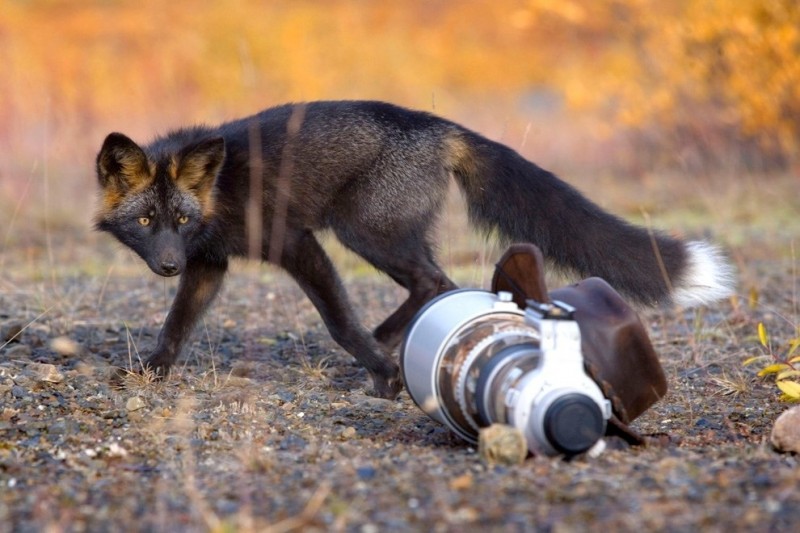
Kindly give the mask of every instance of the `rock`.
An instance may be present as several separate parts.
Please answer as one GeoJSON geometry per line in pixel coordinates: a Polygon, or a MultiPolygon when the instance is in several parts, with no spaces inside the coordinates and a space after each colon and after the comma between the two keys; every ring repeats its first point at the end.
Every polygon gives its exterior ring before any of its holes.
{"type": "Polygon", "coordinates": [[[5,356],[9,359],[25,359],[29,358],[32,354],[32,349],[29,345],[25,344],[16,344],[16,345],[5,347],[5,356]]]}
{"type": "Polygon", "coordinates": [[[64,379],[64,375],[60,372],[58,370],[56,366],[51,364],[32,364],[32,368],[38,380],[50,383],[61,383],[64,379]]]}
{"type": "Polygon", "coordinates": [[[800,406],[796,406],[782,413],[775,421],[771,435],[771,443],[777,451],[800,453],[800,406]]]}
{"type": "Polygon", "coordinates": [[[341,434],[341,438],[344,440],[351,440],[355,438],[357,434],[357,430],[353,427],[352,426],[348,426],[343,430],[341,434]]]}
{"type": "Polygon", "coordinates": [[[364,408],[374,412],[384,412],[392,408],[394,404],[393,400],[375,397],[365,397],[355,404],[359,407],[364,408]]]}
{"type": "Polygon", "coordinates": [[[479,453],[482,460],[489,464],[514,465],[523,463],[528,453],[527,444],[523,434],[518,428],[503,424],[492,424],[491,426],[481,429],[479,433],[479,453]]]}
{"type": "Polygon", "coordinates": [[[473,477],[471,473],[466,473],[453,479],[449,482],[449,486],[451,490],[465,490],[470,489],[473,485],[473,477]]]}
{"type": "Polygon", "coordinates": [[[135,396],[128,399],[126,403],[126,409],[129,411],[136,411],[146,407],[146,403],[140,396],[135,396]]]}
{"type": "Polygon", "coordinates": [[[65,336],[60,336],[51,340],[50,345],[51,349],[60,355],[65,356],[75,356],[79,351],[79,346],[77,342],[65,336]]]}
{"type": "Polygon", "coordinates": [[[281,440],[277,447],[281,450],[296,451],[301,451],[306,448],[307,444],[306,440],[299,436],[294,434],[289,434],[281,440]]]}
{"type": "Polygon", "coordinates": [[[0,343],[10,342],[13,340],[18,340],[18,335],[22,332],[23,324],[19,322],[11,320],[0,323],[0,343]]]}
{"type": "Polygon", "coordinates": [[[110,457],[116,457],[123,458],[127,456],[128,454],[127,450],[117,443],[112,441],[109,446],[106,454],[110,457]]]}
{"type": "Polygon", "coordinates": [[[362,480],[370,480],[375,477],[377,472],[375,468],[368,466],[363,467],[356,468],[356,473],[358,477],[362,480]]]}

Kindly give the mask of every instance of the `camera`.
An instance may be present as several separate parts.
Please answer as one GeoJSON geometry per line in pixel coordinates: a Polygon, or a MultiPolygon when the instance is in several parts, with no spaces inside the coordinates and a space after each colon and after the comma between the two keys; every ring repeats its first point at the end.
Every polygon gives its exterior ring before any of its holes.
{"type": "Polygon", "coordinates": [[[521,431],[531,452],[537,454],[573,456],[588,451],[604,436],[612,410],[611,403],[585,369],[580,327],[575,319],[575,308],[558,300],[546,303],[528,300],[523,310],[514,302],[511,293],[503,291],[496,293],[473,289],[462,289],[443,294],[432,300],[417,313],[409,327],[401,349],[400,360],[404,380],[412,400],[432,418],[442,423],[466,441],[477,444],[480,429],[495,423],[511,425],[521,431]]]}

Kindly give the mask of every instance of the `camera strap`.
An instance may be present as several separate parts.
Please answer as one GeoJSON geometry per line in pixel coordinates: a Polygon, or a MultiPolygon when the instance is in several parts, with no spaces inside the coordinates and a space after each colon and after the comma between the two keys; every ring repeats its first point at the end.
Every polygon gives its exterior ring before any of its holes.
{"type": "Polygon", "coordinates": [[[655,441],[641,435],[630,427],[630,423],[667,393],[667,382],[658,358],[643,324],[636,313],[608,283],[599,278],[589,278],[573,285],[548,292],[545,284],[542,253],[534,244],[513,244],[498,261],[492,281],[492,292],[506,291],[511,293],[513,300],[519,307],[525,308],[527,299],[543,302],[558,300],[575,308],[574,317],[581,331],[582,349],[586,370],[612,404],[613,414],[607,426],[607,434],[619,437],[631,445],[642,445],[655,441]]]}

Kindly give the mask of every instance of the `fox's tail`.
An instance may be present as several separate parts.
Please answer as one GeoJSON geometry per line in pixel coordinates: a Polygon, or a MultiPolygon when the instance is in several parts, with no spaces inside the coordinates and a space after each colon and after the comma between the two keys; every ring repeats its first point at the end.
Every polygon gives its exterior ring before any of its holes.
{"type": "Polygon", "coordinates": [[[643,304],[672,303],[689,306],[707,303],[729,296],[733,292],[734,270],[716,247],[700,241],[686,242],[629,223],[604,211],[572,187],[524,158],[511,149],[466,130],[459,129],[446,138],[450,167],[466,197],[471,221],[479,228],[511,241],[532,242],[541,248],[544,255],[559,266],[574,270],[581,276],[597,276],[603,278],[623,294],[643,304]]]}

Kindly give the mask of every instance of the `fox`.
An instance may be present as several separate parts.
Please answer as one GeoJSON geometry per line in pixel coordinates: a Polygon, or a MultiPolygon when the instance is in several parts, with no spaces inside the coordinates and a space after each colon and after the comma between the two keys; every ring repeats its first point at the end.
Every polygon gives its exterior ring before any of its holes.
{"type": "Polygon", "coordinates": [[[100,192],[94,228],[108,233],[138,254],[155,274],[166,277],[180,276],[177,291],[154,347],[143,364],[163,377],[175,363],[194,327],[220,291],[232,257],[253,257],[281,267],[294,279],[318,311],[333,340],[368,371],[376,397],[394,398],[404,386],[393,354],[415,314],[435,296],[458,288],[436,261],[434,231],[452,179],[463,194],[469,221],[477,230],[503,242],[528,242],[536,244],[553,266],[585,277],[598,276],[637,304],[693,306],[714,302],[733,294],[733,268],[718,247],[704,241],[689,241],[633,224],[600,208],[575,188],[507,146],[433,113],[409,109],[385,102],[356,100],[291,103],[269,108],[251,116],[212,126],[200,125],[176,129],[141,146],[122,133],[109,133],[95,160],[100,192]],[[406,300],[371,332],[361,324],[335,267],[317,239],[320,232],[331,231],[341,243],[408,291],[406,300]]]}

